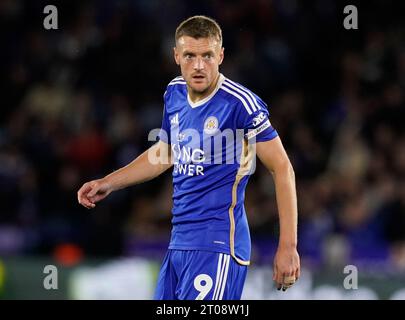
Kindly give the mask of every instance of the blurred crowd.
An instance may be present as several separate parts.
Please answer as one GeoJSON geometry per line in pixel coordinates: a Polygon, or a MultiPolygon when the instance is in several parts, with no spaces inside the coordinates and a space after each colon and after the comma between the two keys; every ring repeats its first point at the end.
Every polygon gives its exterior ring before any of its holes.
{"type": "MultiPolygon", "coordinates": [[[[85,181],[100,177],[128,163],[153,143],[147,139],[149,130],[160,127],[162,112],[162,97],[168,82],[180,73],[172,58],[175,28],[186,16],[204,14],[214,17],[223,28],[225,59],[220,72],[248,87],[268,103],[272,123],[279,133],[295,169],[299,209],[299,250],[304,264],[333,267],[348,263],[405,270],[405,137],[403,128],[405,103],[405,23],[396,1],[358,3],[359,30],[346,30],[343,26],[343,5],[331,0],[300,2],[295,0],[203,1],[54,1],[58,11],[58,30],[44,30],[43,1],[3,0],[0,4],[0,83],[1,101],[0,124],[0,255],[53,255],[62,245],[71,244],[87,256],[143,255],[162,257],[170,236],[171,182],[169,172],[153,181],[116,192],[90,212],[77,204],[76,192],[85,181]]],[[[277,245],[278,218],[272,177],[259,162],[246,191],[246,205],[253,243],[253,262],[270,263],[277,245]]]]}

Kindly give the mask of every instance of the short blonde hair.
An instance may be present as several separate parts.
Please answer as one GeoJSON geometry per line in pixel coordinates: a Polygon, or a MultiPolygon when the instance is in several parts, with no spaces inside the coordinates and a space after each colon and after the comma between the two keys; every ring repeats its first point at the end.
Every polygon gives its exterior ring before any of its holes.
{"type": "Polygon", "coordinates": [[[177,43],[178,39],[183,36],[189,36],[196,39],[203,38],[207,38],[212,37],[219,41],[219,42],[222,47],[222,31],[218,23],[213,19],[206,16],[201,15],[197,15],[189,18],[180,23],[176,30],[175,35],[175,42],[177,43]]]}

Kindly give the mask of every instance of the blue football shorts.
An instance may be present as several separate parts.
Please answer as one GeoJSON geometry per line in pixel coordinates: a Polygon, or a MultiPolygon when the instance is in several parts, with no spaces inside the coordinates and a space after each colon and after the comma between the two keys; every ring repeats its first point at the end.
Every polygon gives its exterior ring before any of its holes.
{"type": "Polygon", "coordinates": [[[159,300],[240,300],[247,272],[247,267],[239,264],[228,254],[216,252],[193,250],[177,250],[169,249],[164,259],[158,278],[154,299],[159,300]]]}

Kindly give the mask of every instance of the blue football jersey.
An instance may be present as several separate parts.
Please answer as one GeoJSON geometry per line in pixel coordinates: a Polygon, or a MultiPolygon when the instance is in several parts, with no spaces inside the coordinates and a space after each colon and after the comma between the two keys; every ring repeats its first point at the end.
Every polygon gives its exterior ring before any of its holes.
{"type": "Polygon", "coordinates": [[[177,77],[170,82],[164,95],[164,109],[160,139],[170,145],[173,159],[173,187],[172,230],[169,249],[214,251],[229,254],[240,264],[249,265],[251,245],[248,223],[244,205],[245,190],[250,174],[254,171],[255,157],[254,150],[255,142],[267,141],[276,137],[277,133],[270,123],[267,105],[256,95],[241,85],[228,79],[220,74],[215,90],[203,100],[194,103],[189,99],[186,83],[182,77],[177,77]]]}

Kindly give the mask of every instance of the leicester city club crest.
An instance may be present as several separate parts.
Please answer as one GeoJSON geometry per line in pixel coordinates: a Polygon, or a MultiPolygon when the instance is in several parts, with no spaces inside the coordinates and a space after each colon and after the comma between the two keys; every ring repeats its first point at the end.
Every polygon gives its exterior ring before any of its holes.
{"type": "Polygon", "coordinates": [[[207,118],[204,123],[204,132],[207,134],[211,135],[215,133],[218,129],[219,125],[218,124],[218,120],[215,116],[211,116],[207,118]]]}

